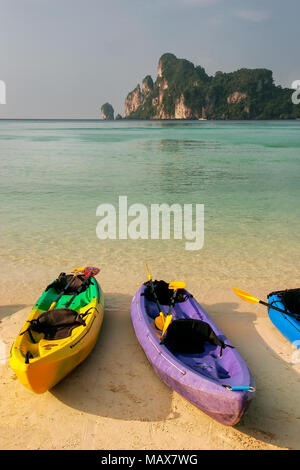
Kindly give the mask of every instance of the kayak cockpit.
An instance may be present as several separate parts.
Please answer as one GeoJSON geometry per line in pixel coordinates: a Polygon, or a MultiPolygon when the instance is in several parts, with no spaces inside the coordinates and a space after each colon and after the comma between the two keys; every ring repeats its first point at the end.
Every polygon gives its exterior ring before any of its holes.
{"type": "MultiPolygon", "coordinates": [[[[221,350],[222,349],[218,346],[207,343],[204,344],[204,351],[199,353],[185,354],[177,352],[169,346],[165,345],[168,350],[178,361],[202,376],[217,382],[223,385],[237,386],[245,383],[244,369],[241,365],[240,357],[234,348],[228,348],[221,350]]],[[[174,319],[190,318],[197,319],[210,323],[218,337],[223,342],[228,343],[228,339],[212,324],[210,319],[200,310],[196,304],[188,298],[184,303],[175,303],[172,313],[174,319]]],[[[159,334],[161,333],[155,326],[154,320],[158,315],[156,303],[145,299],[145,310],[148,320],[158,339],[157,340],[159,343],[159,334]]],[[[169,306],[160,305],[165,316],[168,312],[169,306]]]]}
{"type": "MultiPolygon", "coordinates": [[[[49,311],[51,304],[56,300],[58,293],[53,287],[44,292],[33,309],[22,329],[14,346],[15,352],[19,357],[19,360],[27,364],[29,364],[65,346],[66,342],[73,341],[74,337],[80,335],[89,323],[90,316],[86,313],[91,313],[94,308],[94,301],[89,288],[85,291],[77,295],[71,306],[72,310],[85,318],[81,325],[79,324],[73,327],[74,329],[66,333],[64,337],[56,338],[49,338],[42,332],[37,331],[29,326],[42,315],[49,311]]],[[[58,312],[64,308],[72,296],[71,294],[62,296],[52,312],[58,312]]]]}

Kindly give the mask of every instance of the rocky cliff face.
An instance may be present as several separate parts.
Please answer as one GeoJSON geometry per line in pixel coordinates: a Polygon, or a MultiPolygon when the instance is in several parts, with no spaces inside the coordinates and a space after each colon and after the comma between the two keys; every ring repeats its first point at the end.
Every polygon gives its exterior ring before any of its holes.
{"type": "Polygon", "coordinates": [[[133,91],[128,94],[125,100],[125,116],[128,117],[137,111],[145,102],[148,97],[152,95],[154,85],[153,82],[152,77],[149,75],[143,79],[142,84],[142,91],[139,84],[136,87],[133,91]]]}
{"type": "Polygon", "coordinates": [[[149,75],[143,79],[142,86],[142,92],[144,96],[145,97],[149,96],[152,92],[154,87],[154,84],[151,76],[149,75]]]}
{"type": "Polygon", "coordinates": [[[207,75],[203,67],[194,65],[189,60],[179,59],[173,54],[168,53],[162,55],[158,62],[157,77],[155,83],[148,74],[142,82],[142,89],[138,83],[134,90],[127,95],[125,102],[125,117],[136,119],[245,119],[265,119],[295,117],[300,116],[300,105],[296,108],[291,101],[291,90],[283,89],[274,85],[272,71],[265,69],[243,69],[230,73],[217,72],[214,77],[207,75]]]}
{"type": "Polygon", "coordinates": [[[246,93],[242,93],[238,91],[233,92],[231,95],[227,97],[227,103],[230,104],[235,103],[239,103],[243,100],[247,98],[247,94],[246,93]]]}
{"type": "Polygon", "coordinates": [[[107,120],[114,120],[114,110],[111,104],[110,103],[106,103],[101,106],[101,115],[102,119],[107,120]]]}
{"type": "Polygon", "coordinates": [[[175,108],[174,117],[176,119],[192,119],[196,116],[194,116],[192,110],[185,105],[184,98],[184,94],[181,94],[179,99],[178,97],[175,104],[175,108]]]}
{"type": "Polygon", "coordinates": [[[144,96],[142,92],[141,91],[139,83],[134,90],[127,95],[125,102],[125,116],[130,116],[133,112],[134,114],[142,104],[144,100],[144,96]]]}
{"type": "MultiPolygon", "coordinates": [[[[145,77],[142,83],[142,90],[138,84],[135,89],[127,95],[125,102],[125,115],[130,118],[163,119],[193,119],[201,117],[202,110],[194,110],[187,101],[185,93],[186,79],[190,80],[193,74],[193,88],[201,87],[201,80],[198,75],[194,73],[194,66],[192,63],[182,59],[177,59],[175,55],[167,53],[163,55],[159,60],[157,72],[157,78],[155,84],[149,75],[145,77]],[[187,70],[188,76],[184,77],[187,70]]],[[[207,77],[204,69],[200,68],[201,74],[207,77]]]]}

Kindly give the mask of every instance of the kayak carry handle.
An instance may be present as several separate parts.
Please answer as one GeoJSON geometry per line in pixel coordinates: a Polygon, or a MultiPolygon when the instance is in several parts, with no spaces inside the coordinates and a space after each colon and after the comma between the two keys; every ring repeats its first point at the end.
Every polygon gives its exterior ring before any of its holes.
{"type": "Polygon", "coordinates": [[[223,387],[228,389],[232,391],[245,391],[254,392],[257,390],[254,387],[250,386],[238,386],[222,385],[223,387]]]}

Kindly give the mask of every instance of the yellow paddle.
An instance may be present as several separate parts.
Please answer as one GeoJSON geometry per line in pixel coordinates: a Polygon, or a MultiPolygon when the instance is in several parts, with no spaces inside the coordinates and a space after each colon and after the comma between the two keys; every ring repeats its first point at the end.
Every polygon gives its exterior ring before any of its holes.
{"type": "Polygon", "coordinates": [[[156,294],[152,278],[147,264],[145,264],[147,272],[148,278],[153,296],[159,311],[159,316],[155,318],[155,325],[156,325],[158,329],[163,330],[164,321],[164,317],[165,318],[163,313],[159,302],[156,294]]]}
{"type": "Polygon", "coordinates": [[[174,306],[176,295],[178,289],[184,289],[186,286],[185,282],[179,281],[174,281],[170,283],[169,282],[168,288],[173,291],[169,309],[167,316],[166,316],[161,312],[159,317],[156,317],[155,322],[156,325],[158,329],[162,330],[162,333],[161,338],[163,337],[166,331],[172,320],[173,316],[171,312],[174,306]]]}
{"type": "Polygon", "coordinates": [[[163,338],[164,334],[166,333],[167,329],[170,324],[172,320],[173,316],[171,313],[169,316],[168,314],[165,318],[163,327],[162,332],[161,338],[163,338]]]}
{"type": "Polygon", "coordinates": [[[155,324],[158,329],[162,331],[164,327],[165,319],[165,317],[163,313],[164,312],[160,312],[159,317],[158,315],[155,319],[155,324]]]}
{"type": "Polygon", "coordinates": [[[249,293],[239,289],[235,288],[233,288],[233,290],[237,296],[238,296],[243,300],[247,302],[252,304],[257,303],[259,303],[263,305],[273,309],[287,315],[293,316],[297,318],[297,315],[295,315],[291,313],[274,306],[257,298],[253,296],[249,293]]]}
{"type": "Polygon", "coordinates": [[[186,283],[182,281],[174,281],[170,283],[169,284],[168,288],[172,290],[176,290],[176,291],[180,289],[185,289],[186,285],[186,283]]]}
{"type": "Polygon", "coordinates": [[[258,303],[261,301],[245,291],[242,290],[237,288],[233,288],[233,290],[237,296],[239,296],[242,300],[246,300],[244,301],[254,304],[254,303],[258,303]]]}
{"type": "Polygon", "coordinates": [[[74,278],[78,276],[79,274],[84,272],[85,268],[86,267],[79,267],[72,270],[71,273],[74,273],[73,277],[70,280],[65,287],[61,292],[57,298],[51,305],[49,309],[50,310],[54,309],[56,305],[60,299],[65,293],[69,287],[70,287],[74,280],[74,278]]]}
{"type": "Polygon", "coordinates": [[[145,264],[148,277],[148,279],[150,282],[151,290],[159,311],[159,315],[155,319],[155,324],[158,329],[162,331],[161,339],[163,337],[167,329],[171,322],[173,317],[171,314],[174,305],[177,289],[184,289],[186,285],[184,282],[178,281],[171,282],[168,286],[168,288],[174,291],[172,297],[170,307],[166,317],[162,311],[162,310],[155,291],[151,275],[147,264],[145,264]]]}
{"type": "Polygon", "coordinates": [[[145,265],[147,273],[149,282],[150,281],[152,281],[152,279],[148,266],[146,262],[145,265]]]}

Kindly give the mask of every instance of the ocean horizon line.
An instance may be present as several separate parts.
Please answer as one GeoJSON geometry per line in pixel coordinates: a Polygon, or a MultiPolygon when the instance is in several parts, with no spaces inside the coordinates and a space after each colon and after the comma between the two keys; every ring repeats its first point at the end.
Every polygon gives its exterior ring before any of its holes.
{"type": "Polygon", "coordinates": [[[129,122],[176,122],[191,122],[195,123],[202,122],[200,123],[211,122],[233,123],[237,122],[241,123],[243,122],[247,123],[251,122],[255,123],[260,122],[293,122],[300,121],[300,118],[290,119],[232,119],[209,119],[205,120],[189,119],[141,119],[123,118],[119,120],[109,120],[98,118],[21,118],[15,117],[17,118],[0,118],[0,121],[82,121],[105,122],[111,123],[114,122],[120,122],[124,121],[129,122]]]}

